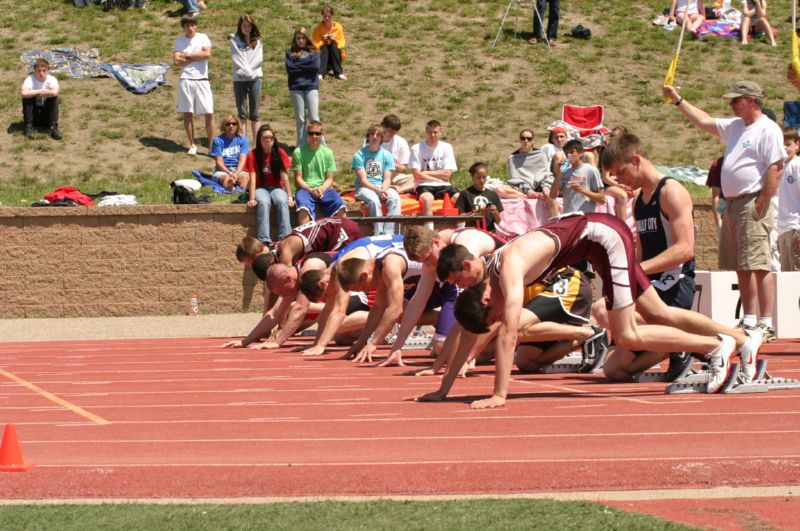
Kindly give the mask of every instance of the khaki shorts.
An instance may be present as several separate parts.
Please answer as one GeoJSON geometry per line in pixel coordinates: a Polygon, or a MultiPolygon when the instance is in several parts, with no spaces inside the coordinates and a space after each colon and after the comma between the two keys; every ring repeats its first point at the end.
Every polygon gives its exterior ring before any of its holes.
{"type": "Polygon", "coordinates": [[[800,271],[800,251],[794,250],[794,244],[800,231],[796,229],[792,229],[778,236],[778,248],[780,256],[781,271],[800,271]]]}
{"type": "Polygon", "coordinates": [[[719,266],[720,270],[751,271],[762,270],[771,271],[770,231],[774,223],[774,205],[769,202],[764,216],[760,219],[755,218],[755,203],[759,193],[754,193],[731,199],[726,198],[724,215],[720,233],[719,256],[719,266]]]}

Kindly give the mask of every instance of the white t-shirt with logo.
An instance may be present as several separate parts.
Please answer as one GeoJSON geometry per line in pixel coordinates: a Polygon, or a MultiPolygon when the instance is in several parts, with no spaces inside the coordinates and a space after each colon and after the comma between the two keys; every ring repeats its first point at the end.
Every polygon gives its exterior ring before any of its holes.
{"type": "MultiPolygon", "coordinates": [[[[421,171],[448,170],[456,171],[457,167],[453,149],[451,145],[447,142],[439,141],[435,148],[430,148],[425,141],[413,146],[408,164],[411,169],[416,169],[421,171]]],[[[451,182],[439,181],[416,181],[415,185],[423,185],[428,187],[451,186],[451,182]]]]}
{"type": "Polygon", "coordinates": [[[48,91],[53,90],[59,90],[59,85],[58,81],[54,76],[47,74],[45,81],[40,81],[35,74],[26,78],[23,83],[22,89],[27,90],[44,90],[48,91]]]}
{"type": "MultiPolygon", "coordinates": [[[[210,40],[206,34],[197,32],[191,39],[184,35],[178,38],[174,43],[173,52],[192,53],[201,52],[204,47],[212,48],[210,40]]],[[[208,79],[208,59],[204,60],[195,60],[182,67],[180,75],[180,79],[208,79]]]]}
{"type": "Polygon", "coordinates": [[[800,230],[800,158],[795,156],[785,167],[782,175],[780,179],[777,194],[779,200],[776,219],[776,227],[779,235],[793,229],[800,230]]]}
{"type": "Polygon", "coordinates": [[[397,134],[395,134],[391,141],[385,142],[380,146],[393,155],[396,162],[404,165],[408,165],[410,156],[410,149],[408,143],[404,138],[397,134]]]}
{"type": "Polygon", "coordinates": [[[725,197],[731,198],[760,191],[763,185],[763,179],[769,165],[784,159],[786,155],[783,145],[783,136],[780,127],[764,114],[755,122],[747,127],[741,118],[714,120],[722,142],[727,145],[721,172],[721,188],[725,197]]]}

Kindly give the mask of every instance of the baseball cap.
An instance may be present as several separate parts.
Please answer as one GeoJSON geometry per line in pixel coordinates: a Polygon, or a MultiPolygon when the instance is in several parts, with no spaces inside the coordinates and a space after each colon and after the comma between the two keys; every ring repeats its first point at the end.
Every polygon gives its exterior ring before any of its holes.
{"type": "Polygon", "coordinates": [[[721,96],[726,99],[733,99],[738,97],[747,96],[745,97],[763,98],[763,92],[761,88],[757,83],[750,81],[736,81],[731,87],[731,91],[721,96]]]}

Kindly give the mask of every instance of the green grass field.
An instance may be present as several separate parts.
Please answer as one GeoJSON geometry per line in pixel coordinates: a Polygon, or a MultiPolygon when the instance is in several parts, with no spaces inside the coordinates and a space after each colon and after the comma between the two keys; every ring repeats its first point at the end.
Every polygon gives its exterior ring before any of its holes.
{"type": "MultiPolygon", "coordinates": [[[[507,4],[505,0],[420,0],[413,2],[374,0],[341,0],[333,3],[348,37],[347,82],[325,81],[321,90],[321,108],[328,144],[336,153],[340,183],[351,184],[350,161],[368,125],[389,112],[397,113],[405,123],[401,132],[412,144],[423,139],[425,122],[434,117],[444,123],[444,139],[453,144],[460,169],[453,179],[458,186],[469,182],[464,169],[477,160],[488,162],[492,176],[505,177],[505,157],[518,146],[517,133],[523,126],[535,129],[537,146],[545,142],[545,126],[560,117],[561,104],[604,104],[607,125],[625,124],[645,140],[656,164],[707,166],[723,149],[716,139],[687,124],[671,106],[662,104],[660,87],[677,42],[677,33],[660,30],[649,22],[667,4],[663,1],[581,0],[563,1],[559,43],[549,52],[545,46],[526,44],[531,31],[531,4],[514,3],[496,48],[490,48],[507,4]],[[574,40],[565,35],[576,23],[592,28],[592,40],[574,40]]],[[[208,157],[187,157],[181,118],[174,112],[177,69],[170,70],[170,84],[145,97],[128,94],[113,79],[62,80],[62,143],[44,137],[29,141],[9,126],[20,121],[19,87],[26,74],[18,58],[22,49],[72,46],[85,50],[97,47],[104,62],[171,63],[171,45],[179,33],[180,2],[171,0],[147,0],[148,10],[120,10],[107,14],[97,6],[78,10],[65,0],[0,1],[0,115],[10,132],[0,136],[0,151],[7,154],[0,168],[0,202],[5,205],[27,205],[60,184],[71,184],[90,192],[113,190],[137,195],[141,203],[169,203],[169,181],[188,176],[190,168],[211,169],[208,157]]],[[[261,26],[265,56],[262,115],[286,141],[294,138],[293,113],[287,90],[283,56],[296,26],[314,27],[319,21],[320,2],[213,0],[201,19],[200,30],[209,35],[215,47],[210,69],[218,120],[234,109],[227,38],[241,13],[251,12],[261,26]]],[[[732,39],[685,40],[676,79],[685,98],[713,114],[730,114],[720,96],[736,78],[756,79],[767,92],[766,104],[780,113],[782,99],[795,99],[796,91],[783,79],[789,51],[787,6],[770,5],[770,17],[779,32],[777,49],[757,40],[745,48],[732,39]]]]}
{"type": "Polygon", "coordinates": [[[132,505],[0,507],[0,528],[11,530],[36,530],[85,531],[107,529],[146,530],[242,530],[255,529],[294,530],[443,530],[447,529],[482,530],[611,530],[678,530],[690,528],[641,514],[632,514],[597,504],[535,500],[481,500],[418,502],[381,501],[357,503],[353,502],[281,503],[258,505],[132,505]]]}

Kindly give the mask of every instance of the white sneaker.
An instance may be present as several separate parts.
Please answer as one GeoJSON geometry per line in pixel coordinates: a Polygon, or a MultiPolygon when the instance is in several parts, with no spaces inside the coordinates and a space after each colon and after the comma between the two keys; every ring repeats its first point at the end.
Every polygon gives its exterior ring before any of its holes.
{"type": "Polygon", "coordinates": [[[188,151],[188,154],[193,156],[197,154],[198,149],[196,145],[194,144],[192,144],[188,151]]]}
{"type": "Polygon", "coordinates": [[[708,354],[708,368],[709,376],[706,391],[708,393],[718,393],[729,376],[730,364],[730,359],[732,355],[736,350],[735,341],[731,336],[719,334],[720,344],[708,354]]]}
{"type": "Polygon", "coordinates": [[[763,336],[759,330],[746,329],[747,340],[738,351],[741,362],[741,372],[743,375],[746,383],[752,382],[756,374],[757,356],[763,340],[763,336]]]}

